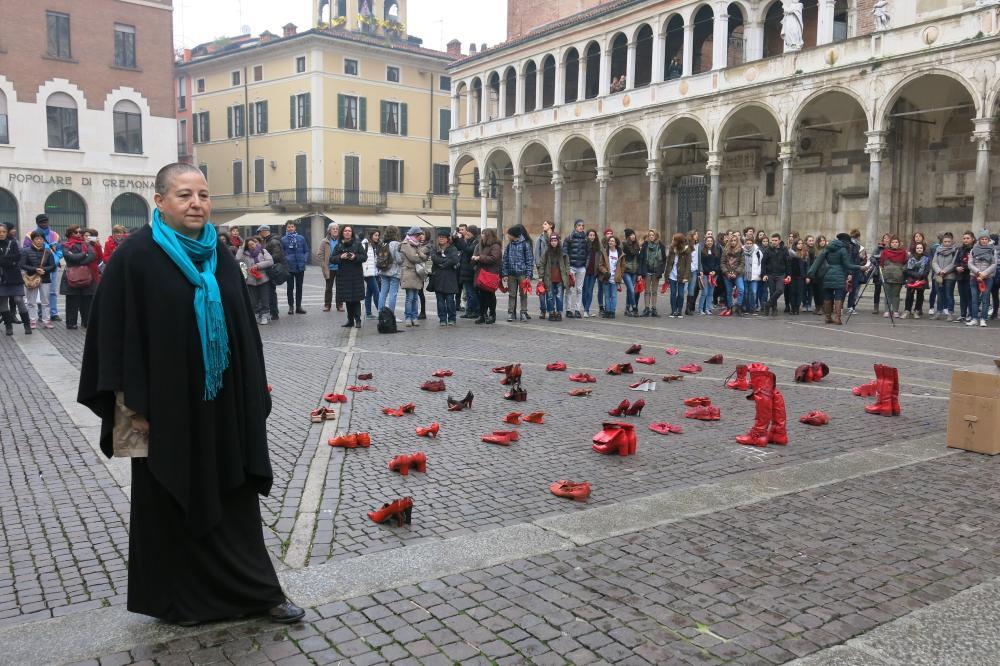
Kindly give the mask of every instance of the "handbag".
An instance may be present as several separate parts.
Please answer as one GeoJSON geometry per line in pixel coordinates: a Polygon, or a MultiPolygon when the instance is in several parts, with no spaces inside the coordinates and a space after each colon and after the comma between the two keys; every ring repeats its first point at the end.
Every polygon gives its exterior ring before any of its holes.
{"type": "Polygon", "coordinates": [[[267,271],[271,281],[276,285],[284,284],[290,278],[290,272],[286,264],[282,263],[276,263],[267,271]]]}
{"type": "Polygon", "coordinates": [[[84,289],[90,287],[93,282],[93,276],[88,265],[81,265],[77,266],[68,266],[65,273],[66,276],[67,286],[73,289],[84,289]]]}
{"type": "MultiPolygon", "coordinates": [[[[43,276],[33,272],[30,273],[26,272],[22,272],[24,285],[28,289],[35,289],[39,288],[42,282],[43,276]]],[[[44,267],[46,255],[49,251],[48,247],[44,248],[39,267],[44,267]]]]}
{"type": "Polygon", "coordinates": [[[499,274],[491,272],[485,269],[480,269],[475,278],[475,286],[480,289],[490,292],[495,292],[499,289],[500,283],[500,278],[499,274]]]}

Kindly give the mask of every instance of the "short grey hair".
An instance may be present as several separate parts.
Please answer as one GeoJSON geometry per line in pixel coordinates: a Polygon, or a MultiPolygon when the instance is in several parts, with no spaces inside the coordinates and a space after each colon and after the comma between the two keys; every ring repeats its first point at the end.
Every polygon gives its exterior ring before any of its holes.
{"type": "Polygon", "coordinates": [[[333,222],[329,223],[326,229],[327,235],[335,227],[339,229],[340,225],[336,222],[333,222]]]}
{"type": "Polygon", "coordinates": [[[200,169],[190,164],[180,163],[172,163],[161,168],[157,174],[155,180],[155,192],[161,196],[166,194],[175,179],[182,174],[187,173],[197,173],[204,176],[200,169]]]}

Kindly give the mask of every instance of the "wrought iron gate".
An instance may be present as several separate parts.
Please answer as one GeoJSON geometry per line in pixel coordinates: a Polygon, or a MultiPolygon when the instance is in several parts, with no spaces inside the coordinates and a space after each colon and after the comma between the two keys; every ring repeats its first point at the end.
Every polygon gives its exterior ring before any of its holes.
{"type": "Polygon", "coordinates": [[[676,228],[679,233],[686,233],[695,228],[701,232],[705,230],[707,215],[707,194],[708,190],[706,177],[699,175],[681,177],[678,189],[678,200],[676,228]]]}

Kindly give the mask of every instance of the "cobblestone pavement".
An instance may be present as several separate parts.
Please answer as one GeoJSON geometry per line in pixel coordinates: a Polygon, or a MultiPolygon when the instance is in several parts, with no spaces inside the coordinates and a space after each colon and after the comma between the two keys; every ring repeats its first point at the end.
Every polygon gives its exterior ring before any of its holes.
{"type": "MultiPolygon", "coordinates": [[[[700,485],[739,473],[800,463],[943,431],[951,367],[987,362],[997,348],[997,331],[924,320],[897,323],[862,313],[845,328],[823,327],[820,317],[639,319],[547,321],[477,326],[463,319],[457,328],[438,328],[430,294],[428,318],[420,328],[382,337],[368,321],[349,351],[343,313],[321,313],[322,285],[317,270],[307,274],[306,316],[285,317],[261,329],[275,404],[269,424],[275,480],[272,496],[262,500],[266,540],[276,559],[284,555],[322,429],[306,415],[334,385],[347,351],[353,352],[349,383],[361,372],[373,372],[376,392],[350,393],[337,432],[371,431],[372,449],[334,450],[322,482],[320,508],[306,563],[313,565],[576,511],[586,506],[552,498],[547,485],[559,478],[587,479],[594,487],[589,506],[606,505],[670,489],[700,485]],[[749,450],[733,442],[753,421],[753,403],[722,385],[737,363],[765,361],[776,371],[787,405],[791,446],[749,450]],[[602,457],[590,451],[590,438],[622,398],[648,402],[636,423],[640,450],[634,458],[602,457]],[[848,389],[874,377],[870,366],[879,360],[900,367],[903,415],[893,419],[869,416],[848,389]],[[505,427],[500,418],[510,411],[545,411],[545,425],[521,425],[521,441],[506,449],[482,444],[479,435],[505,427]],[[726,362],[652,392],[631,392],[626,386],[642,376],[655,377],[722,352],[726,362]],[[415,497],[414,525],[401,530],[371,524],[365,512],[402,494],[415,497]],[[507,403],[491,366],[523,362],[527,403],[507,403]],[[683,397],[708,394],[723,411],[720,423],[684,420],[683,397]],[[606,365],[631,360],[623,351],[635,340],[657,361],[653,367],[635,365],[636,376],[605,376],[606,365]],[[428,472],[401,477],[385,469],[392,456],[420,450],[428,453],[428,472]],[[792,384],[794,366],[815,360],[827,362],[832,374],[818,385],[792,384]],[[598,378],[591,397],[569,398],[569,373],[587,370],[598,378]],[[417,388],[436,368],[451,368],[447,393],[424,393],[417,388]],[[447,413],[445,395],[462,396],[470,389],[477,396],[472,411],[447,413]],[[802,426],[798,415],[823,408],[833,419],[825,429],[802,426]],[[648,424],[661,419],[685,426],[684,435],[664,437],[649,432],[648,424]],[[417,414],[394,418],[382,415],[381,408],[414,401],[417,414]],[[414,426],[440,422],[438,439],[417,439],[414,426]],[[568,363],[568,372],[545,372],[544,364],[558,359],[568,363]]],[[[773,505],[729,510],[597,544],[316,609],[307,625],[284,632],[254,623],[108,658],[110,664],[151,658],[158,662],[299,660],[377,662],[413,659],[553,662],[710,660],[779,661],[845,640],[841,620],[860,632],[870,627],[855,614],[880,624],[940,595],[934,573],[946,560],[948,590],[960,590],[992,575],[991,551],[975,539],[996,534],[991,498],[974,494],[990,486],[997,464],[986,458],[965,455],[792,496],[773,505]],[[816,626],[806,610],[855,601],[892,580],[900,593],[848,612],[843,604],[816,626]],[[954,555],[935,561],[926,544],[950,544],[948,554],[961,543],[987,556],[954,555]],[[859,563],[885,577],[875,588],[861,586],[859,563]],[[761,619],[758,606],[785,617],[777,624],[761,619]],[[738,609],[736,623],[718,604],[738,609]]],[[[16,346],[0,338],[10,373],[0,375],[5,394],[45,408],[37,411],[10,400],[3,415],[0,505],[0,626],[123,603],[129,502],[16,346]]],[[[57,329],[43,333],[72,366],[79,367],[84,332],[57,329]]]]}

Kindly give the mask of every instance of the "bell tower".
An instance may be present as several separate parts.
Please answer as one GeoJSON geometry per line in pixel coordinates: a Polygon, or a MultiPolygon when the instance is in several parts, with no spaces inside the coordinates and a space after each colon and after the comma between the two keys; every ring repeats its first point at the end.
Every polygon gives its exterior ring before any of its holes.
{"type": "Polygon", "coordinates": [[[314,27],[323,24],[328,25],[340,16],[344,18],[343,28],[348,30],[382,34],[387,34],[391,37],[406,38],[407,0],[312,0],[312,18],[314,27]],[[389,29],[381,27],[384,23],[389,29]]]}

